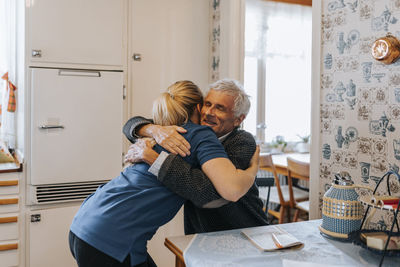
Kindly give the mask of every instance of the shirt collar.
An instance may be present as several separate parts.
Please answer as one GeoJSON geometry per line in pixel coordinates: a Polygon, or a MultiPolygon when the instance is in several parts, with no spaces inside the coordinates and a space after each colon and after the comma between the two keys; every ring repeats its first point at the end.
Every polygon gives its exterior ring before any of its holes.
{"type": "Polygon", "coordinates": [[[219,141],[222,142],[227,138],[230,133],[233,133],[231,132],[233,131],[229,132],[226,134],[220,137],[218,137],[219,141]]]}

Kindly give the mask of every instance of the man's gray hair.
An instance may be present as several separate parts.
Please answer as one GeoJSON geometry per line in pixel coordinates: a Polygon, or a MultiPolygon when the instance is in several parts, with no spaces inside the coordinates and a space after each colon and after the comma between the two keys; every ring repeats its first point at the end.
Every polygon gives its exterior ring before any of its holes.
{"type": "Polygon", "coordinates": [[[250,102],[249,98],[250,96],[246,94],[243,87],[237,80],[229,79],[223,79],[217,81],[209,86],[209,90],[214,89],[212,90],[223,92],[234,97],[234,106],[233,111],[236,118],[242,115],[247,116],[250,108],[250,102]]]}

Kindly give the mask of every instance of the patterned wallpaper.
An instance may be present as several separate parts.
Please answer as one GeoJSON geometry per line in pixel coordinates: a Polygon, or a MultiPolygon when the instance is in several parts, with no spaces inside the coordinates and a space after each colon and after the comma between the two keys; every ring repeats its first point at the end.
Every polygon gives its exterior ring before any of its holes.
{"type": "MultiPolygon", "coordinates": [[[[400,60],[391,65],[385,65],[373,59],[370,52],[372,43],[379,37],[383,37],[389,32],[400,39],[400,0],[323,0],[322,4],[321,33],[321,46],[322,50],[321,77],[320,131],[321,136],[320,199],[330,186],[334,174],[343,170],[348,171],[356,184],[365,185],[375,187],[378,180],[385,172],[391,169],[399,173],[400,159],[400,60]]],[[[369,227],[385,228],[387,223],[393,216],[386,212],[377,212],[369,227]]],[[[392,178],[391,185],[391,190],[396,196],[400,194],[400,184],[392,178]]]]}
{"type": "Polygon", "coordinates": [[[221,30],[220,25],[220,0],[210,0],[211,7],[210,11],[210,23],[211,27],[210,32],[210,53],[211,61],[209,82],[212,83],[219,80],[219,73],[220,51],[220,34],[221,30]]]}

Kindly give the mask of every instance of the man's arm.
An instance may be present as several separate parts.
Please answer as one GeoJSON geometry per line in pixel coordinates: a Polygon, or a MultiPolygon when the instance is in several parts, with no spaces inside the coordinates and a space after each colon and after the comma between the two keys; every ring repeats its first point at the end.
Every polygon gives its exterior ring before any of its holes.
{"type": "MultiPolygon", "coordinates": [[[[214,208],[221,206],[227,203],[227,201],[222,201],[220,196],[207,176],[198,168],[193,168],[190,164],[186,163],[183,159],[174,155],[169,155],[162,165],[157,178],[168,188],[184,198],[189,200],[199,207],[214,208]]],[[[256,145],[253,137],[248,133],[244,131],[239,131],[234,137],[228,138],[224,144],[224,146],[229,158],[236,167],[240,169],[246,169],[248,166],[256,148],[256,145]]]]}
{"type": "Polygon", "coordinates": [[[235,166],[239,169],[244,169],[248,168],[251,159],[256,149],[256,143],[253,136],[250,133],[243,130],[238,130],[238,133],[233,137],[226,140],[223,144],[227,153],[229,158],[235,166]]]}
{"type": "Polygon", "coordinates": [[[156,142],[168,151],[172,153],[181,155],[183,157],[190,154],[190,145],[187,141],[181,134],[186,132],[186,129],[178,126],[162,126],[153,124],[153,121],[140,116],[135,116],[127,121],[123,128],[123,132],[127,138],[131,143],[135,143],[138,138],[145,137],[149,137],[154,138],[156,142]]]}
{"type": "Polygon", "coordinates": [[[143,117],[139,116],[135,116],[135,117],[130,118],[125,124],[123,127],[123,132],[124,134],[131,143],[135,143],[136,141],[140,136],[138,136],[136,131],[140,130],[141,127],[145,125],[152,124],[152,121],[143,117]]]}

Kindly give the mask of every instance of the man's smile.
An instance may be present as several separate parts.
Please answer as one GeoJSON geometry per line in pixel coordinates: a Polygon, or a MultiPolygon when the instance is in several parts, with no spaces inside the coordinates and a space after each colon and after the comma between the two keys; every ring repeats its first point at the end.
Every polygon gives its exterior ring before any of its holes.
{"type": "Polygon", "coordinates": [[[210,126],[214,126],[218,124],[217,123],[209,120],[204,119],[203,121],[202,119],[202,123],[203,125],[206,124],[210,126]]]}

